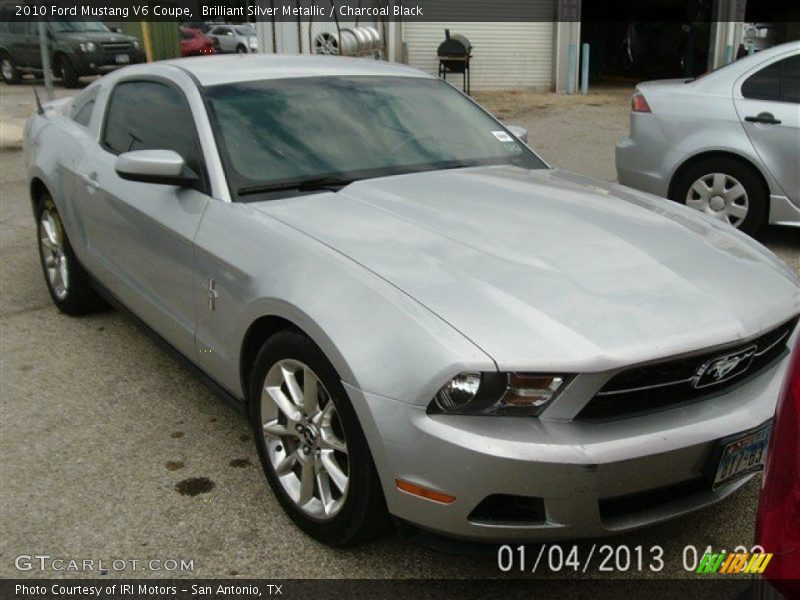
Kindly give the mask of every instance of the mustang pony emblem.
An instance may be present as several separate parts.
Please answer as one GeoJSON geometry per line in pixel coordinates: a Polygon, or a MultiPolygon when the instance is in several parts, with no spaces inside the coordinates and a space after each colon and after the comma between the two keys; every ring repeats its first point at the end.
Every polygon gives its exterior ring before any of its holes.
{"type": "Polygon", "coordinates": [[[747,370],[751,363],[756,351],[756,346],[752,346],[745,349],[716,358],[703,364],[698,370],[693,380],[693,384],[695,388],[700,388],[721,383],[747,370]]]}

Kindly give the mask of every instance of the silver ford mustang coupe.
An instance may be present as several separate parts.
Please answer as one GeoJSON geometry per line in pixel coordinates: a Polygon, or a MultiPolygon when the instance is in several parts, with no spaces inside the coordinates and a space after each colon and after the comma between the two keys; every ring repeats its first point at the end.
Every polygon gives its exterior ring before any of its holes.
{"type": "Polygon", "coordinates": [[[410,68],[362,59],[233,55],[129,66],[92,84],[73,99],[47,104],[26,125],[25,149],[42,266],[53,302],[66,314],[87,313],[107,301],[125,310],[249,417],[267,480],[285,511],[304,532],[329,545],[353,544],[381,531],[391,517],[415,530],[471,541],[542,540],[606,535],[656,523],[716,502],[739,488],[763,465],[775,403],[800,315],[800,281],[758,242],[706,215],[629,188],[548,167],[527,145],[520,130],[503,125],[450,85],[410,68]]]}

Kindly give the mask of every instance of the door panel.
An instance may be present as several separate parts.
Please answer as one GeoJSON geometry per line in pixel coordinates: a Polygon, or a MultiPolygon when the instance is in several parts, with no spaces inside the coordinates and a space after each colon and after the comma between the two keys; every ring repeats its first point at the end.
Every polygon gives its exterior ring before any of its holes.
{"type": "Polygon", "coordinates": [[[750,99],[741,99],[736,102],[737,111],[747,134],[757,153],[766,167],[787,195],[794,200],[800,199],[800,105],[783,102],[774,102],[750,99]],[[781,123],[767,123],[747,121],[746,117],[757,117],[766,113],[781,123]]]}
{"type": "MultiPolygon", "coordinates": [[[[28,67],[41,70],[43,66],[41,58],[41,51],[39,37],[38,22],[31,22],[28,28],[25,36],[22,36],[23,51],[25,63],[28,67]]],[[[54,42],[51,38],[49,41],[49,49],[51,53],[54,42]]]]}
{"type": "Polygon", "coordinates": [[[98,147],[90,161],[83,167],[85,189],[83,213],[88,235],[88,252],[94,270],[106,286],[134,313],[186,356],[194,357],[194,338],[195,316],[193,295],[194,277],[194,237],[210,197],[193,189],[123,180],[114,171],[116,156],[98,147]]]}
{"type": "Polygon", "coordinates": [[[119,83],[112,89],[105,114],[105,124],[100,143],[94,145],[80,171],[84,220],[87,233],[87,252],[92,272],[135,314],[187,357],[194,357],[195,310],[193,297],[194,275],[194,238],[203,214],[211,199],[204,191],[206,184],[200,183],[197,189],[125,180],[118,176],[114,168],[118,155],[129,151],[150,149],[173,150],[183,157],[187,166],[197,174],[200,182],[205,182],[205,171],[192,112],[181,89],[170,81],[159,79],[127,80],[119,83]]]}
{"type": "Polygon", "coordinates": [[[734,99],[737,113],[746,132],[760,159],[786,195],[794,201],[800,200],[800,55],[779,60],[746,77],[741,86],[741,93],[734,99]]]}

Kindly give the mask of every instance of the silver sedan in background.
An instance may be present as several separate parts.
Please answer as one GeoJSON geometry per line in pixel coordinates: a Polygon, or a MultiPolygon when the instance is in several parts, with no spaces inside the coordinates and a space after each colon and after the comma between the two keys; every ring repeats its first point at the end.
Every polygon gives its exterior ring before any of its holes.
{"type": "Polygon", "coordinates": [[[666,197],[701,211],[752,235],[766,223],[800,226],[800,42],[790,42],[744,58],[697,79],[653,81],[639,84],[633,97],[629,136],[620,141],[616,150],[616,165],[620,183],[666,197]]]}
{"type": "Polygon", "coordinates": [[[246,53],[258,51],[258,46],[256,32],[253,26],[248,24],[243,24],[239,25],[219,25],[211,27],[206,35],[214,40],[220,53],[246,53]]]}

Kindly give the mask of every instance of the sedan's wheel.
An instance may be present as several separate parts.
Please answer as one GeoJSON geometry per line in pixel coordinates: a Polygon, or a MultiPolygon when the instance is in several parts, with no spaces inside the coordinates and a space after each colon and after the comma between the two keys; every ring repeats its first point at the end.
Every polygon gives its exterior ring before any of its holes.
{"type": "Polygon", "coordinates": [[[685,202],[687,206],[703,212],[735,227],[739,227],[744,221],[748,213],[749,203],[747,191],[737,179],[727,173],[709,173],[698,178],[691,186],[686,196],[685,202]]]}
{"type": "Polygon", "coordinates": [[[385,503],[370,452],[352,406],[337,374],[320,349],[309,339],[298,331],[284,331],[273,336],[266,342],[257,356],[251,381],[250,414],[261,462],[268,480],[282,507],[302,530],[323,543],[338,546],[357,543],[382,531],[386,522],[385,503]]]}
{"type": "Polygon", "coordinates": [[[0,75],[2,75],[2,79],[8,84],[13,85],[18,84],[21,80],[21,76],[12,58],[9,55],[5,54],[0,57],[0,75]]]}
{"type": "Polygon", "coordinates": [[[104,306],[103,302],[91,287],[88,276],[78,261],[67,238],[60,216],[50,195],[43,195],[36,204],[36,213],[38,246],[41,264],[50,295],[57,307],[66,314],[75,315],[85,314],[96,311],[104,306]]]}
{"type": "Polygon", "coordinates": [[[266,438],[267,456],[285,491],[299,509],[312,518],[324,520],[334,517],[344,504],[348,490],[349,474],[347,447],[338,413],[328,391],[311,368],[301,362],[293,360],[282,360],[271,367],[263,387],[261,401],[262,428],[266,438]]]}
{"type": "Polygon", "coordinates": [[[243,45],[241,44],[237,46],[236,51],[236,52],[240,54],[244,54],[248,53],[248,51],[246,47],[243,45]]]}
{"type": "Polygon", "coordinates": [[[761,179],[752,167],[736,159],[725,157],[716,157],[699,161],[682,172],[676,179],[673,189],[672,198],[706,214],[720,221],[731,225],[751,235],[757,232],[765,223],[768,210],[768,193],[761,179]]]}

